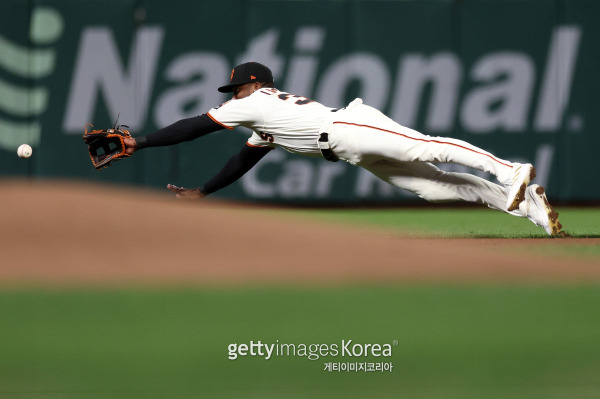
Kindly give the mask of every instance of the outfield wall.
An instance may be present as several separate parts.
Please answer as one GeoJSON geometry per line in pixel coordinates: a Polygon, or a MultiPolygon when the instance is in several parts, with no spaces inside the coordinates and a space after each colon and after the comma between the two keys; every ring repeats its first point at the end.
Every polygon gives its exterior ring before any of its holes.
{"type": "MultiPolygon", "coordinates": [[[[278,88],[339,107],[358,96],[403,124],[432,135],[457,137],[482,147],[505,159],[533,161],[538,171],[538,180],[555,200],[600,200],[600,185],[588,183],[600,170],[594,159],[600,143],[600,113],[596,111],[600,81],[596,75],[600,67],[599,27],[600,2],[592,0],[362,1],[258,1],[224,0],[211,2],[176,0],[5,0],[0,3],[0,174],[78,178],[164,187],[167,182],[196,187],[212,176],[246,141],[248,130],[225,131],[173,147],[146,150],[100,173],[93,169],[80,136],[86,123],[93,122],[97,126],[111,126],[120,111],[120,122],[130,125],[134,135],[145,134],[179,119],[202,113],[228,98],[215,89],[227,81],[233,65],[248,60],[260,61],[272,67],[278,88]],[[14,151],[24,141],[34,146],[34,156],[26,162],[17,158],[14,151]]],[[[411,201],[416,198],[386,185],[357,167],[300,157],[277,149],[239,182],[218,194],[223,197],[284,202],[388,202],[411,201]]]]}

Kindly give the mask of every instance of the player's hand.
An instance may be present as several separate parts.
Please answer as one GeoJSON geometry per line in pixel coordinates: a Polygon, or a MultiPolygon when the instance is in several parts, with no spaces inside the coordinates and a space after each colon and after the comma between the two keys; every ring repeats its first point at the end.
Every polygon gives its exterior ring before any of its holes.
{"type": "Polygon", "coordinates": [[[135,138],[127,138],[123,140],[123,142],[125,145],[125,152],[127,155],[131,155],[135,152],[137,148],[137,144],[135,138]]]}
{"type": "Polygon", "coordinates": [[[187,200],[196,200],[201,199],[205,197],[205,195],[201,193],[199,188],[195,188],[191,189],[179,187],[175,186],[171,184],[167,184],[167,188],[175,193],[177,198],[187,200]]]}

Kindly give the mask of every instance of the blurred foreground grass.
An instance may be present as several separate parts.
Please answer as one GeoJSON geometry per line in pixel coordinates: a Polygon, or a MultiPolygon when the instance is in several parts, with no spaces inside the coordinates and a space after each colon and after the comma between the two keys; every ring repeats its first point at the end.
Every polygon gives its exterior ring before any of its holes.
{"type": "Polygon", "coordinates": [[[3,289],[0,293],[0,398],[9,398],[379,398],[595,398],[600,397],[600,293],[598,286],[489,285],[452,286],[290,287],[154,289],[146,288],[125,289],[65,290],[3,289]],[[305,357],[243,358],[228,360],[228,344],[249,342],[307,344],[339,344],[344,339],[359,343],[399,343],[392,350],[393,372],[345,373],[323,371],[325,361],[364,361],[364,358],[328,357],[313,361],[305,357]]]}

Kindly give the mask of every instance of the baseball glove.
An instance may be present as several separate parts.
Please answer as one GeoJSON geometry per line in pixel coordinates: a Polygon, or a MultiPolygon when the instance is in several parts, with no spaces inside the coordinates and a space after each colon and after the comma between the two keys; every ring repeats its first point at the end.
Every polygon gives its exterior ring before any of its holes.
{"type": "Polygon", "coordinates": [[[88,132],[87,126],[93,127],[92,123],[85,126],[85,134],[82,136],[84,141],[88,146],[90,157],[94,167],[98,170],[110,166],[112,162],[129,157],[129,155],[125,153],[126,147],[124,143],[124,139],[132,137],[129,131],[120,127],[129,127],[125,125],[116,126],[112,129],[100,130],[93,130],[88,132]]]}

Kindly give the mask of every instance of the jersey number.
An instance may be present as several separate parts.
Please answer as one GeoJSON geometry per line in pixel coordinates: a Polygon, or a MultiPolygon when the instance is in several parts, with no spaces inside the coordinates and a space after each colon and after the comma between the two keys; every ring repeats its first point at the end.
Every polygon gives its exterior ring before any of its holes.
{"type": "Polygon", "coordinates": [[[297,105],[304,105],[309,103],[314,102],[314,100],[304,97],[294,95],[287,93],[283,93],[278,95],[278,98],[285,101],[291,99],[295,99],[297,100],[293,102],[297,105]]]}
{"type": "Polygon", "coordinates": [[[278,96],[279,99],[286,101],[286,100],[295,99],[294,104],[299,105],[304,105],[315,101],[313,100],[308,98],[290,94],[289,93],[281,92],[278,90],[274,88],[270,88],[260,92],[269,95],[280,93],[278,96]]]}
{"type": "Polygon", "coordinates": [[[258,132],[260,133],[261,140],[262,139],[271,143],[275,142],[274,141],[274,139],[273,135],[266,133],[262,132],[258,132]]]}

